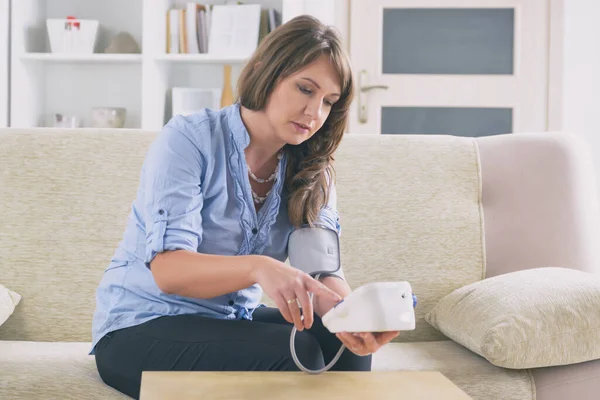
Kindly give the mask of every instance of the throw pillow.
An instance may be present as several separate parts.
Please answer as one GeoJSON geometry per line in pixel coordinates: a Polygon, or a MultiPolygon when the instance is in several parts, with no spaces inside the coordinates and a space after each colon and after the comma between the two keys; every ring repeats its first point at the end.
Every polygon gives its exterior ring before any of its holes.
{"type": "Polygon", "coordinates": [[[482,280],[458,289],[444,297],[424,318],[427,322],[451,339],[483,357],[496,366],[514,369],[534,368],[577,363],[600,358],[600,275],[560,267],[545,267],[509,273],[482,280]]]}
{"type": "Polygon", "coordinates": [[[15,292],[10,290],[4,286],[0,284],[0,326],[4,324],[12,314],[14,310],[19,303],[21,299],[21,295],[15,292]]]}

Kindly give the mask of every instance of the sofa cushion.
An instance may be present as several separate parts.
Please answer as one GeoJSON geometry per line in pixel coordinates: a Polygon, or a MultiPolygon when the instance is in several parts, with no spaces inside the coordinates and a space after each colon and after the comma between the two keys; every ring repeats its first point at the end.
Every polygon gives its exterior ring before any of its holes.
{"type": "Polygon", "coordinates": [[[21,295],[11,290],[0,284],[0,327],[12,315],[16,307],[19,303],[21,299],[21,295]]]}
{"type": "MultiPolygon", "coordinates": [[[[442,373],[475,400],[533,400],[537,391],[537,400],[561,400],[566,399],[595,400],[600,379],[600,360],[573,365],[532,370],[535,381],[527,370],[512,370],[496,367],[453,341],[445,341],[389,344],[373,355],[373,370],[436,370],[442,373]]],[[[0,399],[29,400],[54,398],[117,399],[128,398],[102,382],[97,372],[93,356],[86,355],[91,343],[0,341],[0,399]]]]}
{"type": "MultiPolygon", "coordinates": [[[[526,370],[510,370],[494,366],[479,356],[449,339],[444,341],[403,343],[390,343],[373,355],[373,370],[438,370],[474,400],[535,400],[535,385],[530,373],[526,370]]],[[[401,394],[397,398],[404,398],[401,394]]],[[[537,400],[545,400],[538,397],[537,400]]]]}
{"type": "Polygon", "coordinates": [[[514,370],[494,366],[481,357],[451,340],[416,343],[391,343],[373,355],[373,370],[438,370],[475,400],[515,400],[519,399],[558,400],[574,399],[581,400],[597,400],[600,386],[600,360],[570,365],[526,370],[514,370]]]}
{"type": "Polygon", "coordinates": [[[460,288],[442,299],[426,317],[427,321],[450,338],[489,360],[492,364],[507,368],[535,368],[584,362],[600,358],[600,275],[566,268],[546,267],[503,274],[460,288]]]}
{"type": "Polygon", "coordinates": [[[0,341],[0,399],[23,400],[48,399],[128,399],[128,397],[108,386],[100,379],[96,367],[94,357],[87,355],[91,343],[39,342],[13,341],[0,341]]]}
{"type": "MultiPolygon", "coordinates": [[[[0,399],[22,400],[57,398],[113,399],[128,398],[102,382],[96,369],[94,357],[86,355],[91,343],[0,341],[0,399]]],[[[526,371],[512,371],[493,366],[485,360],[450,340],[436,342],[394,343],[385,346],[373,356],[373,370],[436,370],[441,372],[475,400],[479,399],[494,400],[534,400],[533,385],[530,374],[526,371]]]]}

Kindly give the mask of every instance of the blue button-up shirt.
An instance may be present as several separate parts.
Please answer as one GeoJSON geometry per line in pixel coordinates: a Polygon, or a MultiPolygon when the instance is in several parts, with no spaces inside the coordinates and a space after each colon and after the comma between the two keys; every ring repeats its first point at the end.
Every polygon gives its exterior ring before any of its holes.
{"type": "MultiPolygon", "coordinates": [[[[90,354],[94,354],[94,346],[107,332],[143,323],[157,317],[181,314],[195,314],[224,319],[252,319],[252,311],[261,304],[262,290],[257,284],[239,291],[208,299],[198,299],[163,293],[157,286],[148,265],[158,252],[180,249],[210,254],[231,255],[263,254],[284,262],[287,258],[287,241],[294,228],[289,222],[284,184],[286,156],[281,158],[278,176],[268,198],[257,214],[254,206],[245,158],[244,149],[248,146],[250,138],[241,118],[239,103],[219,110],[205,110],[191,116],[175,116],[163,129],[150,147],[141,171],[140,184],[128,218],[123,237],[106,269],[96,292],[96,306],[92,326],[92,348],[90,354]]],[[[340,232],[339,219],[335,204],[335,187],[328,203],[322,211],[319,224],[340,232]]]]}

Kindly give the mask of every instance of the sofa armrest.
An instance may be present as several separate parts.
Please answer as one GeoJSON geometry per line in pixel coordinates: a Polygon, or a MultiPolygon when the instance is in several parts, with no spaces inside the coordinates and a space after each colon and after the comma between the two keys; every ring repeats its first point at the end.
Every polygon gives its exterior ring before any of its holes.
{"type": "Polygon", "coordinates": [[[567,399],[590,400],[597,400],[600,387],[600,360],[589,361],[589,362],[560,366],[532,369],[531,371],[536,387],[536,400],[560,400],[567,399]]]}

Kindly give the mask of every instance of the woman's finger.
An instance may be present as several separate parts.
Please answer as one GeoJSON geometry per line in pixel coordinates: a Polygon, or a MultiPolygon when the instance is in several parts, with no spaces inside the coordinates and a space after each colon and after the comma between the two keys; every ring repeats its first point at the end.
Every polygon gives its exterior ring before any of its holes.
{"type": "Polygon", "coordinates": [[[370,353],[374,353],[378,350],[381,345],[378,342],[373,333],[361,333],[361,336],[363,340],[366,350],[370,353]]]}
{"type": "Polygon", "coordinates": [[[335,334],[349,350],[356,354],[360,355],[361,350],[363,350],[364,344],[362,339],[347,332],[343,332],[335,334]]]}
{"type": "Polygon", "coordinates": [[[377,334],[375,338],[380,347],[381,346],[388,343],[392,340],[399,335],[400,331],[389,331],[385,332],[382,332],[377,334]]]}
{"type": "Polygon", "coordinates": [[[304,325],[301,317],[300,310],[297,297],[296,297],[295,293],[291,292],[291,293],[284,295],[284,298],[290,314],[291,316],[292,322],[296,327],[296,329],[300,331],[304,329],[304,325]]]}
{"type": "Polygon", "coordinates": [[[303,323],[304,328],[309,329],[311,328],[314,320],[313,313],[313,305],[310,299],[309,294],[304,287],[303,287],[296,291],[296,296],[300,305],[302,313],[303,319],[302,323],[303,323]]]}
{"type": "Polygon", "coordinates": [[[273,301],[274,301],[280,311],[280,312],[286,321],[290,323],[294,323],[293,319],[292,317],[287,303],[282,295],[278,295],[273,301]]]}
{"type": "Polygon", "coordinates": [[[352,347],[353,347],[352,343],[349,343],[345,336],[341,333],[336,333],[336,336],[345,347],[351,351],[352,347]]]}
{"type": "Polygon", "coordinates": [[[319,281],[310,277],[308,277],[305,282],[306,288],[309,292],[311,292],[318,297],[323,296],[328,297],[332,300],[338,302],[342,300],[342,297],[337,293],[326,286],[319,281]]]}

